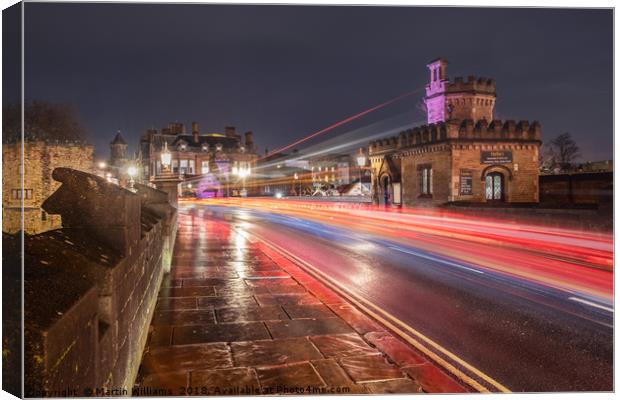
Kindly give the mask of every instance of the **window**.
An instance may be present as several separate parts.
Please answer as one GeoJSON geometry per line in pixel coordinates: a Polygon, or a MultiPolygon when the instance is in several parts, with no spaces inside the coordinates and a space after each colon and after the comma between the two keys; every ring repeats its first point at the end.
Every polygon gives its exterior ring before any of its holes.
{"type": "Polygon", "coordinates": [[[188,172],[188,160],[186,159],[182,159],[180,160],[179,169],[179,173],[182,174],[187,174],[188,172]]]}
{"type": "Polygon", "coordinates": [[[42,221],[46,221],[47,219],[47,213],[45,211],[41,211],[41,219],[42,221]]]}
{"type": "Polygon", "coordinates": [[[12,189],[11,192],[11,198],[14,199],[32,199],[33,197],[33,190],[31,189],[12,189]]]}
{"type": "Polygon", "coordinates": [[[493,172],[488,174],[485,179],[485,196],[487,200],[494,200],[501,201],[504,197],[503,178],[502,174],[497,172],[493,172]]]}
{"type": "Polygon", "coordinates": [[[429,196],[433,193],[432,189],[433,185],[433,171],[430,166],[426,166],[421,168],[421,194],[429,196]]]}
{"type": "Polygon", "coordinates": [[[207,161],[202,161],[201,166],[201,173],[204,174],[210,173],[209,172],[209,162],[207,161]]]}
{"type": "Polygon", "coordinates": [[[178,159],[174,159],[173,161],[172,159],[172,172],[174,173],[178,173],[179,171],[179,163],[178,159]]]}
{"type": "Polygon", "coordinates": [[[194,174],[195,172],[195,160],[189,160],[188,173],[190,174],[194,174]]]}

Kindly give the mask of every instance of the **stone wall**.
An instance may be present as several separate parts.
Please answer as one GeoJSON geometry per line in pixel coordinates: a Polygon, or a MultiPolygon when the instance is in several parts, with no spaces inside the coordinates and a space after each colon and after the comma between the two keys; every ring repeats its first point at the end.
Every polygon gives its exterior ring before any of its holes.
{"type": "Polygon", "coordinates": [[[53,172],[53,178],[63,185],[43,203],[43,209],[52,214],[61,214],[63,228],[34,235],[27,235],[25,239],[25,396],[77,396],[118,394],[130,394],[139,366],[158,292],[164,272],[170,268],[170,258],[176,233],[176,210],[167,203],[167,193],[138,184],[135,192],[124,189],[95,175],[60,167],[53,172]],[[60,393],[69,389],[77,393],[60,393]]]}
{"type": "Polygon", "coordinates": [[[613,172],[593,172],[589,173],[582,173],[551,175],[540,175],[540,203],[559,206],[566,205],[592,205],[611,204],[613,201],[613,172]]]}
{"type": "Polygon", "coordinates": [[[31,234],[41,233],[48,230],[61,228],[62,224],[60,215],[49,215],[40,207],[44,200],[48,197],[61,185],[52,179],[52,171],[59,167],[67,167],[84,171],[92,171],[93,165],[93,146],[78,141],[49,141],[37,140],[23,142],[24,149],[24,184],[22,189],[20,169],[22,154],[22,142],[3,143],[3,232],[14,233],[21,229],[21,200],[14,195],[16,189],[31,190],[32,197],[24,199],[24,232],[31,234]]]}

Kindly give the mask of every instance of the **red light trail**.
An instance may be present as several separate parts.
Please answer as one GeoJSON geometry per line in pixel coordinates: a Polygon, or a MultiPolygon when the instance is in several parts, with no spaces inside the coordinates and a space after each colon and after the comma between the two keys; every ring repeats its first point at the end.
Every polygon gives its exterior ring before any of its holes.
{"type": "Polygon", "coordinates": [[[408,97],[422,90],[423,89],[417,89],[400,95],[387,101],[372,107],[366,110],[346,118],[329,126],[311,134],[290,144],[275,150],[258,159],[261,160],[291,148],[307,141],[319,135],[362,117],[370,113],[385,107],[404,98],[408,97]]]}
{"type": "Polygon", "coordinates": [[[378,206],[316,201],[280,200],[261,198],[242,199],[216,199],[194,202],[198,204],[220,205],[262,210],[278,214],[285,214],[309,220],[369,233],[404,244],[414,244],[421,249],[437,253],[447,253],[453,258],[556,288],[564,288],[606,299],[613,298],[613,240],[610,234],[598,234],[526,224],[509,223],[500,219],[473,218],[454,212],[450,213],[419,209],[387,210],[378,206]]]}

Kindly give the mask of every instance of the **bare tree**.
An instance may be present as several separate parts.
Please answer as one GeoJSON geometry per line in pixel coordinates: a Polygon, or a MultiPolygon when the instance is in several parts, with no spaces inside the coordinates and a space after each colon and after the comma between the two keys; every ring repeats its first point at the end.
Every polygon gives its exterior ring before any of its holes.
{"type": "MultiPolygon", "coordinates": [[[[24,135],[28,137],[32,136],[43,139],[62,140],[83,140],[86,136],[86,130],[79,120],[77,113],[72,106],[65,104],[60,104],[37,100],[24,103],[24,135]]],[[[17,103],[11,103],[3,106],[3,119],[2,123],[3,131],[3,140],[18,140],[21,136],[21,104],[17,103]]]]}
{"type": "Polygon", "coordinates": [[[554,151],[556,157],[556,161],[560,164],[561,168],[565,170],[570,168],[580,155],[580,151],[579,147],[575,141],[571,137],[570,133],[566,132],[558,136],[551,141],[554,151]]]}
{"type": "Polygon", "coordinates": [[[557,158],[556,156],[554,147],[549,143],[544,143],[541,147],[539,153],[539,165],[542,171],[553,169],[557,162],[557,158]]]}

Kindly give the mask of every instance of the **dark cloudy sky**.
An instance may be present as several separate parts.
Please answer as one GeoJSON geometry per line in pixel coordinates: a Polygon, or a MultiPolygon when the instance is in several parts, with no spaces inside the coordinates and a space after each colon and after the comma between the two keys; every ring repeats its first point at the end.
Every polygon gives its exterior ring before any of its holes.
{"type": "MultiPolygon", "coordinates": [[[[26,3],[25,72],[27,98],[74,103],[100,156],[108,156],[108,143],[119,128],[133,145],[148,126],[162,127],[170,121],[199,121],[203,130],[220,131],[226,124],[236,125],[240,131],[253,130],[260,148],[281,146],[336,121],[405,92],[423,87],[428,78],[426,62],[441,55],[450,61],[448,73],[451,77],[471,74],[496,78],[498,86],[497,118],[540,120],[545,140],[567,131],[575,136],[587,161],[612,158],[612,28],[611,10],[353,7],[103,4],[57,4],[26,3]]],[[[420,116],[414,105],[421,95],[368,118],[367,123],[410,109],[413,121],[420,116]]]]}

